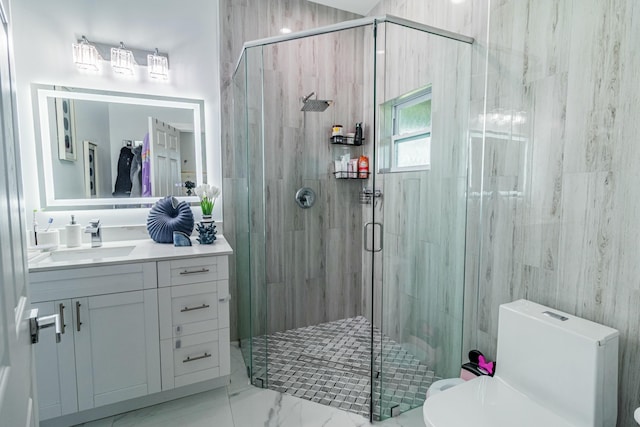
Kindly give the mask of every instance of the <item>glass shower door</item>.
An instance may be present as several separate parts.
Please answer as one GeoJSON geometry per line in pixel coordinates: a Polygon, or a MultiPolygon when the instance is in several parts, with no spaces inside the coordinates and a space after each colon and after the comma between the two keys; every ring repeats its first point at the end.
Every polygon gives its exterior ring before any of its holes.
{"type": "Polygon", "coordinates": [[[237,146],[233,147],[238,174],[232,175],[235,207],[239,334],[253,384],[343,409],[381,420],[421,405],[428,387],[435,379],[458,375],[461,356],[467,166],[467,125],[470,94],[470,45],[402,25],[380,23],[246,48],[235,78],[234,114],[237,146]],[[364,145],[342,144],[330,136],[334,124],[343,124],[347,133],[364,121],[364,145]],[[342,171],[343,159],[357,160],[368,155],[370,175],[367,179],[350,179],[359,172],[342,171]],[[296,195],[302,190],[315,194],[315,201],[296,195]]]}
{"type": "Polygon", "coordinates": [[[375,323],[380,333],[374,333],[374,418],[384,419],[423,405],[428,386],[437,379],[458,375],[461,362],[467,167],[467,141],[466,134],[470,97],[471,47],[465,43],[391,23],[378,25],[377,44],[375,113],[378,130],[375,160],[374,188],[382,193],[381,201],[373,211],[373,223],[380,224],[371,232],[375,250],[380,244],[382,252],[373,254],[374,265],[373,284],[375,323]]]}
{"type": "Polygon", "coordinates": [[[234,209],[234,218],[236,222],[234,239],[235,259],[235,268],[230,268],[230,274],[235,274],[237,286],[238,328],[238,334],[240,346],[246,367],[251,367],[251,321],[250,276],[249,272],[250,260],[249,244],[248,185],[246,173],[247,153],[247,114],[246,87],[247,83],[246,70],[246,54],[243,53],[236,72],[233,77],[233,104],[234,112],[233,116],[234,162],[225,180],[225,191],[231,191],[234,209]]]}
{"type": "Polygon", "coordinates": [[[265,283],[265,215],[264,190],[263,91],[263,70],[262,47],[254,47],[245,49],[233,78],[234,92],[234,131],[233,160],[226,183],[227,191],[232,191],[235,227],[235,268],[238,303],[238,332],[242,354],[252,383],[259,387],[266,387],[267,379],[267,351],[266,328],[267,321],[265,283]]]}

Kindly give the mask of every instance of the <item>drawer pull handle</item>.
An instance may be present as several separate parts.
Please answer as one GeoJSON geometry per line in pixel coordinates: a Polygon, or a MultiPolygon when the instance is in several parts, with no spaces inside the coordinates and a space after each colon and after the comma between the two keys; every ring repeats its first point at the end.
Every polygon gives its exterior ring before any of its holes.
{"type": "Polygon", "coordinates": [[[65,326],[64,313],[65,307],[63,303],[60,303],[59,306],[60,319],[61,327],[61,334],[64,334],[65,332],[65,326]]]}
{"type": "Polygon", "coordinates": [[[180,310],[182,312],[188,312],[203,309],[209,308],[211,306],[207,304],[202,304],[201,306],[191,307],[186,307],[180,310]]]}
{"type": "Polygon", "coordinates": [[[182,361],[184,362],[182,363],[186,363],[195,361],[211,357],[211,354],[205,352],[204,355],[199,356],[191,358],[192,357],[188,357],[182,361]]]}
{"type": "Polygon", "coordinates": [[[77,331],[80,332],[82,323],[80,319],[80,309],[81,305],[80,302],[76,301],[76,317],[77,331]]]}
{"type": "Polygon", "coordinates": [[[199,270],[185,270],[179,273],[181,275],[199,274],[206,273],[210,271],[208,268],[203,268],[199,270]]]}

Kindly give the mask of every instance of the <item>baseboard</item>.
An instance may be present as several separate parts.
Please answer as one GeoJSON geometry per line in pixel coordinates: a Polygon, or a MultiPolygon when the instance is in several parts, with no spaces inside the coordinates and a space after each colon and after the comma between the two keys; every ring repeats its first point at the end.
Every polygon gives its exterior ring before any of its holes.
{"type": "Polygon", "coordinates": [[[215,379],[153,394],[88,410],[51,419],[45,420],[40,422],[40,427],[68,427],[100,419],[154,405],[222,387],[228,385],[230,381],[229,376],[224,376],[215,379]]]}

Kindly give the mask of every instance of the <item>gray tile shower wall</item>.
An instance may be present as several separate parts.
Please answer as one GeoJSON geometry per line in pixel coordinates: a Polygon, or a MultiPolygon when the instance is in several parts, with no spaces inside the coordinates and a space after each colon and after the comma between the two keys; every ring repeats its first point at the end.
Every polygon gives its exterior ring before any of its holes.
{"type": "Polygon", "coordinates": [[[636,1],[504,1],[492,4],[489,34],[489,61],[487,113],[494,119],[520,113],[517,125],[508,137],[500,120],[487,120],[487,130],[497,136],[486,142],[485,179],[482,239],[483,245],[480,268],[478,340],[486,349],[495,346],[498,304],[510,299],[525,297],[618,329],[621,333],[618,426],[633,426],[632,413],[637,404],[639,338],[640,326],[638,310],[640,291],[637,256],[640,210],[637,161],[640,157],[640,148],[637,144],[640,90],[637,80],[637,70],[640,63],[637,41],[640,37],[640,7],[636,1]]]}
{"type": "Polygon", "coordinates": [[[266,278],[267,298],[272,307],[268,316],[268,333],[311,325],[360,314],[361,240],[361,207],[358,202],[358,182],[337,182],[332,172],[336,148],[328,143],[333,123],[352,126],[360,119],[362,110],[362,59],[363,28],[263,47],[264,69],[264,110],[266,114],[264,137],[266,240],[266,278]],[[333,99],[333,105],[323,112],[301,112],[301,97],[315,91],[319,99],[333,99]],[[295,204],[294,195],[300,187],[309,187],[316,192],[316,203],[311,209],[302,209],[295,204]]]}
{"type": "Polygon", "coordinates": [[[634,1],[521,0],[467,1],[455,6],[449,1],[423,2],[403,0],[384,0],[376,13],[386,12],[468,34],[476,38],[472,87],[470,184],[468,202],[465,295],[465,348],[476,346],[495,355],[498,305],[522,297],[620,329],[621,334],[618,426],[633,426],[632,411],[637,406],[638,358],[640,351],[640,289],[637,256],[640,209],[637,164],[640,147],[637,143],[640,90],[636,77],[640,56],[636,45],[640,35],[640,6],[634,1]]]}
{"type": "MultiPolygon", "coordinates": [[[[375,219],[384,223],[384,252],[375,256],[375,307],[374,323],[393,339],[413,350],[436,371],[436,375],[455,376],[460,370],[462,337],[467,165],[467,124],[469,112],[472,49],[469,45],[387,23],[378,28],[378,46],[367,45],[365,51],[378,51],[376,106],[370,93],[364,94],[369,123],[373,122],[373,113],[382,104],[429,85],[432,89],[432,116],[431,165],[430,170],[376,174],[376,188],[384,194],[375,209],[375,219]]],[[[365,282],[363,299],[364,313],[369,313],[371,302],[369,288],[365,282]]],[[[371,268],[371,255],[363,254],[363,272],[371,268]]],[[[372,221],[372,211],[363,211],[364,221],[372,221]]],[[[378,138],[384,138],[385,130],[378,123],[378,138]]],[[[367,73],[365,86],[374,85],[367,73]]],[[[372,145],[366,147],[372,157],[372,145]]]]}
{"type": "MultiPolygon", "coordinates": [[[[221,104],[229,108],[221,108],[222,124],[223,188],[225,227],[225,234],[233,248],[247,246],[237,244],[236,238],[248,241],[246,217],[246,193],[247,183],[246,146],[233,142],[233,73],[244,41],[279,35],[281,27],[287,27],[295,31],[317,27],[356,18],[353,14],[326,7],[304,0],[220,0],[221,37],[220,42],[221,84],[221,104]]],[[[284,283],[277,278],[285,272],[269,268],[270,279],[275,279],[270,286],[272,300],[281,311],[286,306],[287,321],[282,317],[273,319],[273,329],[279,329],[293,320],[293,302],[282,299],[287,293],[284,283]]],[[[280,175],[283,169],[271,170],[274,178],[267,183],[269,190],[275,192],[272,197],[281,199],[282,203],[292,201],[288,180],[285,194],[285,177],[280,175]]],[[[235,253],[230,259],[230,291],[234,301],[238,301],[237,279],[236,272],[247,274],[243,260],[248,255],[235,253]]],[[[282,138],[274,142],[300,151],[302,136],[297,129],[299,122],[283,130],[282,138]]],[[[306,87],[296,80],[291,80],[292,87],[286,100],[277,96],[276,101],[299,103],[298,98],[306,87]]],[[[336,233],[331,231],[322,236],[304,236],[301,231],[292,231],[282,236],[292,242],[311,237],[336,239],[336,233]]],[[[231,339],[237,339],[239,321],[236,304],[231,304],[231,339]]],[[[285,253],[269,251],[270,261],[284,260],[285,253]]],[[[292,219],[299,228],[304,218],[298,212],[294,213],[292,219]]],[[[270,109],[268,113],[283,112],[279,104],[270,109]]],[[[356,272],[350,272],[352,281],[359,282],[356,272]]],[[[288,274],[296,274],[297,270],[290,266],[288,274]]],[[[313,288],[313,283],[306,283],[309,287],[313,288]]],[[[271,122],[271,117],[267,116],[267,121],[271,122]]],[[[303,59],[312,60],[305,55],[303,59]]],[[[272,229],[273,234],[279,229],[272,229]]]]}

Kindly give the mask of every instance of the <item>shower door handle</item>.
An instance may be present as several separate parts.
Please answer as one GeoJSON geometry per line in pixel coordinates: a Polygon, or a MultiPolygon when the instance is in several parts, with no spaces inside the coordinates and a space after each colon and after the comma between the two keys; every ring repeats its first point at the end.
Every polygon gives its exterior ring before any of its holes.
{"type": "MultiPolygon", "coordinates": [[[[383,224],[378,222],[367,222],[364,226],[364,234],[363,238],[364,242],[364,247],[365,251],[370,252],[381,252],[383,248],[383,224]],[[369,244],[369,237],[368,239],[369,234],[367,231],[367,227],[372,226],[376,226],[376,225],[380,227],[379,240],[380,244],[378,248],[369,247],[368,242],[369,244]]],[[[375,242],[375,233],[374,235],[374,244],[375,242]]]]}

